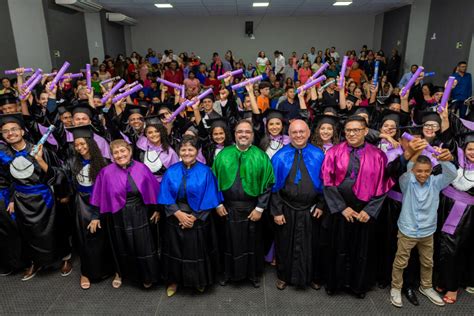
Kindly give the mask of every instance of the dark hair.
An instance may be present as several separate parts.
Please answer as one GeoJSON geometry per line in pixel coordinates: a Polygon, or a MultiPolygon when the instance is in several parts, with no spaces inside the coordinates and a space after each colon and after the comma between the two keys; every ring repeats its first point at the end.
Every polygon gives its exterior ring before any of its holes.
{"type": "Polygon", "coordinates": [[[179,149],[180,149],[185,145],[187,144],[190,145],[198,150],[199,150],[199,142],[197,137],[196,136],[188,135],[184,135],[179,145],[179,149]]]}
{"type": "Polygon", "coordinates": [[[240,119],[236,124],[234,128],[234,131],[238,129],[236,128],[240,125],[245,123],[250,125],[252,130],[254,129],[254,126],[252,122],[246,119],[240,119]]]}
{"type": "Polygon", "coordinates": [[[261,81],[258,87],[259,91],[260,90],[267,88],[271,88],[271,84],[270,83],[266,81],[261,81]]]}
{"type": "Polygon", "coordinates": [[[421,164],[430,164],[428,165],[432,166],[432,162],[431,161],[427,156],[423,155],[419,155],[416,160],[415,163],[418,164],[418,163],[421,164]]]}
{"type": "Polygon", "coordinates": [[[224,146],[228,146],[232,144],[232,137],[230,132],[228,128],[220,126],[214,126],[210,128],[210,130],[209,134],[212,142],[214,143],[212,139],[212,135],[215,128],[219,127],[223,128],[225,136],[224,145],[224,146]]]}
{"type": "Polygon", "coordinates": [[[295,89],[295,87],[293,86],[287,85],[285,89],[285,93],[286,92],[291,89],[295,89]]]}
{"type": "MultiPolygon", "coordinates": [[[[83,138],[87,144],[89,148],[90,160],[90,169],[89,176],[92,183],[94,183],[101,169],[108,165],[102,154],[97,144],[94,139],[88,138],[83,138]]],[[[74,178],[79,174],[83,167],[82,161],[82,156],[76,151],[74,151],[74,155],[76,158],[72,167],[72,171],[74,178]]]]}
{"type": "Polygon", "coordinates": [[[467,62],[465,61],[462,61],[458,62],[457,66],[459,66],[465,64],[467,65],[467,62]]]}
{"type": "Polygon", "coordinates": [[[168,152],[170,145],[166,128],[161,124],[150,124],[149,126],[148,124],[144,130],[144,134],[146,138],[146,136],[147,130],[152,127],[156,129],[160,134],[161,144],[162,149],[166,152],[168,153],[168,152]]]}
{"type": "MultiPolygon", "coordinates": [[[[319,122],[314,130],[313,135],[311,139],[312,144],[316,146],[321,149],[323,149],[323,141],[320,136],[319,130],[324,123],[325,122],[319,122]]],[[[335,126],[331,124],[333,127],[333,135],[331,140],[333,145],[337,145],[340,141],[338,133],[336,126],[335,126]]]]}
{"type": "Polygon", "coordinates": [[[364,118],[358,115],[351,115],[351,116],[347,118],[344,124],[344,126],[351,122],[357,122],[361,123],[366,129],[368,127],[367,122],[364,118]]]}

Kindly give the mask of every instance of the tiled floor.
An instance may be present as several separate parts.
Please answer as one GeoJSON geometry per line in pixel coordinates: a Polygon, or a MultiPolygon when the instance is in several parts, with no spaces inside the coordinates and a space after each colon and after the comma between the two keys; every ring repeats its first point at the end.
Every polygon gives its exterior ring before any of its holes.
{"type": "Polygon", "coordinates": [[[463,291],[455,305],[437,308],[419,293],[420,307],[414,307],[405,299],[405,306],[401,309],[390,306],[389,290],[373,289],[364,300],[357,299],[347,294],[340,294],[330,298],[324,290],[316,291],[312,289],[300,290],[290,287],[283,291],[276,290],[275,283],[276,277],[273,269],[268,266],[261,287],[257,290],[248,283],[230,284],[225,287],[217,285],[207,290],[203,294],[191,289],[180,290],[172,299],[167,297],[163,285],[159,285],[149,290],[145,290],[134,284],[124,283],[120,289],[112,289],[110,279],[94,285],[86,291],[79,288],[79,267],[77,262],[72,273],[69,277],[61,277],[58,271],[44,271],[28,282],[21,282],[19,274],[0,278],[0,315],[21,314],[59,314],[63,315],[80,314],[118,314],[135,315],[152,314],[167,315],[198,314],[202,315],[217,314],[251,314],[255,315],[296,314],[345,314],[349,315],[366,314],[437,314],[444,313],[464,315],[474,315],[474,296],[463,291]]]}

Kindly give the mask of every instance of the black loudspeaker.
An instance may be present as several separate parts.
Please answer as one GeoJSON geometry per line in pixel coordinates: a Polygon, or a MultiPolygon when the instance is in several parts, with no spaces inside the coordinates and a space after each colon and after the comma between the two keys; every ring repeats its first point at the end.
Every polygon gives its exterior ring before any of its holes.
{"type": "Polygon", "coordinates": [[[245,24],[245,33],[246,35],[250,35],[253,34],[253,21],[246,21],[245,24]]]}

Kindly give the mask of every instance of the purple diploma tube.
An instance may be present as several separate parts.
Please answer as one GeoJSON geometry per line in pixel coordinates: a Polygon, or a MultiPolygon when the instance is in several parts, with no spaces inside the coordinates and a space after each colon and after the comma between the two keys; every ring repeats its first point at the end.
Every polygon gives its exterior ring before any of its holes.
{"type": "Polygon", "coordinates": [[[171,82],[161,78],[157,78],[157,81],[167,86],[171,87],[175,89],[181,90],[181,85],[180,85],[176,83],[171,82]]]}
{"type": "Polygon", "coordinates": [[[344,56],[343,59],[340,73],[339,80],[338,84],[339,88],[343,88],[343,85],[345,77],[346,70],[347,68],[348,56],[344,56]]]}
{"type": "Polygon", "coordinates": [[[90,64],[86,64],[86,80],[87,88],[90,90],[88,91],[92,91],[91,80],[91,66],[90,64]]]}
{"type": "Polygon", "coordinates": [[[297,95],[298,94],[302,91],[304,91],[321,82],[325,80],[326,80],[326,76],[322,76],[316,79],[311,81],[312,82],[308,82],[302,86],[299,87],[296,91],[297,95]]]}
{"type": "Polygon", "coordinates": [[[455,77],[451,76],[449,76],[443,95],[437,110],[440,113],[444,110],[447,105],[455,79],[455,77]]]}
{"type": "Polygon", "coordinates": [[[325,62],[310,78],[313,80],[316,78],[317,78],[329,67],[329,63],[325,62]]]}
{"type": "Polygon", "coordinates": [[[143,87],[141,84],[137,84],[139,85],[136,85],[132,88],[122,93],[117,95],[113,98],[112,102],[115,103],[124,98],[125,98],[130,95],[143,89],[143,87]]]}
{"type": "Polygon", "coordinates": [[[190,106],[197,102],[201,100],[205,97],[213,92],[213,90],[214,89],[210,88],[208,89],[199,95],[197,96],[197,100],[187,100],[182,103],[171,115],[167,120],[167,122],[171,122],[174,118],[188,106],[190,106]]]}
{"type": "Polygon", "coordinates": [[[435,75],[435,72],[426,72],[424,75],[424,77],[430,77],[435,75]]]}
{"type": "Polygon", "coordinates": [[[83,74],[81,73],[76,73],[74,74],[67,74],[63,76],[62,76],[60,80],[71,79],[78,78],[82,78],[83,76],[83,74]]]}
{"type": "Polygon", "coordinates": [[[48,73],[41,75],[44,77],[49,77],[54,76],[58,73],[56,72],[52,73],[48,73]]]}
{"type": "Polygon", "coordinates": [[[408,91],[413,85],[424,69],[424,67],[420,66],[419,66],[415,73],[414,73],[405,87],[404,86],[400,94],[403,98],[405,96],[408,91]]]}
{"type": "Polygon", "coordinates": [[[101,84],[105,84],[110,82],[113,81],[121,79],[121,77],[119,76],[115,76],[117,77],[114,77],[101,81],[100,85],[101,84]]]}
{"type": "Polygon", "coordinates": [[[21,95],[20,96],[20,100],[24,100],[28,94],[30,92],[31,92],[34,87],[42,80],[42,76],[41,75],[37,75],[33,80],[25,89],[23,94],[21,95]]]}
{"type": "Polygon", "coordinates": [[[231,76],[233,76],[243,73],[243,69],[239,69],[234,71],[228,72],[227,72],[217,77],[218,80],[222,80],[231,76]]]}
{"type": "Polygon", "coordinates": [[[49,89],[52,90],[53,90],[54,86],[59,82],[61,78],[66,72],[70,65],[71,64],[66,61],[57,73],[49,85],[49,89]]]}
{"type": "MultiPolygon", "coordinates": [[[[412,141],[415,137],[412,135],[406,132],[405,131],[402,135],[402,138],[404,138],[409,141],[412,141]]],[[[440,153],[434,149],[431,145],[428,145],[426,148],[426,150],[435,155],[438,156],[440,153]]]]}
{"type": "Polygon", "coordinates": [[[180,89],[181,91],[181,98],[185,98],[186,96],[186,94],[185,89],[186,89],[184,85],[182,85],[180,89]]]}
{"type": "Polygon", "coordinates": [[[133,87],[139,83],[138,81],[134,81],[136,82],[132,82],[131,84],[128,84],[123,87],[119,89],[119,92],[123,92],[133,87]]]}
{"type": "Polygon", "coordinates": [[[378,61],[375,61],[374,70],[374,74],[372,82],[372,83],[375,87],[378,83],[378,78],[380,61],[376,60],[378,61]]]}
{"type": "Polygon", "coordinates": [[[248,79],[235,85],[231,86],[231,89],[234,90],[241,88],[247,85],[248,84],[252,84],[263,79],[263,77],[264,76],[260,75],[259,76],[248,79]]]}
{"type": "Polygon", "coordinates": [[[105,104],[107,100],[115,94],[118,90],[119,89],[124,85],[125,85],[125,80],[121,79],[112,89],[105,94],[101,100],[102,104],[105,104]]]}
{"type": "Polygon", "coordinates": [[[28,84],[31,84],[35,78],[36,76],[41,75],[42,71],[39,67],[32,76],[23,84],[22,84],[21,88],[24,89],[30,85],[28,84]]]}
{"type": "MultiPolygon", "coordinates": [[[[15,69],[11,70],[6,70],[5,73],[7,75],[17,74],[17,70],[15,69]]],[[[33,72],[34,71],[33,68],[24,68],[23,72],[25,73],[29,72],[33,72]]]]}

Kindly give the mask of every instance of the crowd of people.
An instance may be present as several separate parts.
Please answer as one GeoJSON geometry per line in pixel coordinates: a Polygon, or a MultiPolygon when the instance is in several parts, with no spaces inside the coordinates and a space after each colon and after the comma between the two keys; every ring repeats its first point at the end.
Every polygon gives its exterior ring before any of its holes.
{"type": "Polygon", "coordinates": [[[395,48],[389,58],[364,46],[358,55],[355,50],[348,51],[347,71],[340,74],[342,59],[334,47],[319,52],[313,47],[299,58],[295,52],[287,59],[276,49],[273,62],[261,51],[253,64],[236,59],[229,50],[222,59],[216,52],[208,66],[195,53],[175,55],[171,49],[157,55],[151,48],[145,55],[106,57],[103,63],[93,58],[91,89],[85,78],[65,79],[54,85],[54,73],[45,75],[32,91],[23,88],[27,76],[24,68],[17,68],[15,78],[3,78],[0,93],[0,272],[3,277],[23,271],[22,280],[27,282],[43,269],[60,266],[61,276],[68,276],[73,268],[72,256],[78,254],[81,274],[79,285],[84,290],[111,276],[113,288],[120,288],[124,279],[148,288],[165,283],[168,297],[176,294],[179,288],[190,287],[202,292],[215,284],[248,281],[257,288],[264,269],[276,268],[278,290],[284,290],[288,285],[318,290],[324,287],[329,296],[345,290],[362,299],[373,286],[390,289],[392,305],[402,307],[402,293],[414,306],[419,304],[416,290],[438,306],[455,303],[461,288],[474,295],[474,113],[471,108],[472,80],[465,62],[458,62],[452,74],[456,78],[449,102],[443,104],[444,87],[431,84],[422,71],[410,88],[406,85],[419,66],[415,65],[401,77],[401,58],[395,48]],[[137,80],[144,88],[113,103],[108,91],[123,78],[131,85],[137,80]],[[302,88],[326,62],[325,80],[307,89],[302,88]],[[233,89],[232,85],[261,74],[263,80],[233,89]],[[157,82],[158,77],[184,87],[184,93],[173,86],[157,82]],[[173,113],[185,101],[188,105],[181,113],[173,113]],[[197,98],[207,88],[213,93],[197,98]],[[240,69],[242,73],[232,76],[229,72],[240,69]]]}

